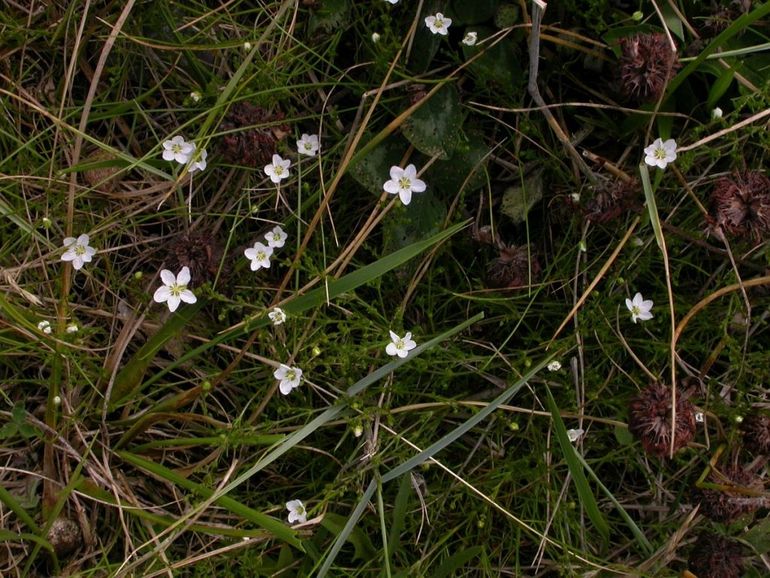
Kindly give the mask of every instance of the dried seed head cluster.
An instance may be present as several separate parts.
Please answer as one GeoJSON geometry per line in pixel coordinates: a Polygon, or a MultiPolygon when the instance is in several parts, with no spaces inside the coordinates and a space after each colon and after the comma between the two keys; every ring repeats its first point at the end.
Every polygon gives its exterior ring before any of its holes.
{"type": "Polygon", "coordinates": [[[761,414],[754,414],[747,417],[741,425],[743,435],[744,445],[751,451],[758,454],[770,455],[770,416],[761,414]]]}
{"type": "Polygon", "coordinates": [[[624,93],[631,98],[642,102],[655,101],[662,95],[666,85],[680,65],[676,53],[672,48],[666,35],[661,33],[640,34],[622,39],[620,43],[621,49],[621,83],[624,93]]]}
{"type": "Polygon", "coordinates": [[[703,532],[699,537],[693,547],[688,560],[688,570],[693,573],[699,578],[739,578],[743,572],[743,557],[740,543],[725,537],[713,533],[703,532]]]}
{"type": "Polygon", "coordinates": [[[629,181],[619,178],[609,182],[596,192],[594,197],[586,202],[583,210],[587,220],[597,223],[606,223],[619,217],[629,210],[637,211],[641,209],[640,189],[638,181],[634,179],[629,181]]]}
{"type": "Polygon", "coordinates": [[[753,474],[737,464],[732,464],[719,471],[712,470],[707,479],[708,483],[720,485],[720,489],[700,489],[699,496],[702,513],[714,522],[729,523],[741,516],[764,506],[766,501],[762,495],[763,491],[762,481],[753,474]]]}
{"type": "Polygon", "coordinates": [[[731,177],[721,177],[716,183],[711,195],[712,204],[715,214],[716,224],[732,235],[748,237],[758,241],[764,237],[770,229],[770,180],[762,172],[755,170],[734,173],[731,177]]]}
{"type": "Polygon", "coordinates": [[[487,280],[489,285],[496,288],[514,288],[527,286],[537,278],[541,271],[539,261],[528,245],[504,247],[500,249],[499,257],[491,261],[487,268],[487,280]]]}
{"type": "Polygon", "coordinates": [[[70,519],[63,517],[59,517],[54,521],[49,530],[47,537],[57,556],[61,558],[70,555],[83,544],[83,536],[79,525],[70,519]]]}
{"type": "Polygon", "coordinates": [[[193,288],[214,280],[219,270],[222,257],[222,246],[218,239],[205,232],[196,232],[183,235],[172,243],[166,261],[167,268],[173,271],[178,271],[185,266],[189,268],[191,276],[190,287],[193,288]]]}
{"type": "Polygon", "coordinates": [[[228,162],[242,166],[261,167],[270,162],[272,156],[276,150],[276,144],[288,134],[290,128],[285,124],[276,124],[285,117],[281,112],[271,113],[260,107],[247,102],[238,102],[231,107],[220,126],[220,130],[227,133],[222,138],[221,148],[224,159],[228,162]]]}
{"type": "MultiPolygon", "coordinates": [[[[654,383],[646,388],[635,398],[630,402],[629,421],[629,431],[639,439],[647,452],[661,457],[668,456],[671,443],[672,434],[671,419],[671,409],[672,403],[670,387],[659,383],[654,383]]],[[[675,452],[684,447],[693,439],[696,429],[695,408],[684,392],[677,390],[676,401],[676,423],[674,429],[674,442],[673,446],[675,452]]]]}

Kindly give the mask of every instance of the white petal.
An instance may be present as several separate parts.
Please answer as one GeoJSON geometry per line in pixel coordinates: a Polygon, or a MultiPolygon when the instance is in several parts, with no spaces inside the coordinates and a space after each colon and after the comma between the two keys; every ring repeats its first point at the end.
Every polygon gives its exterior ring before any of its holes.
{"type": "Polygon", "coordinates": [[[389,330],[389,335],[391,339],[394,343],[398,341],[400,338],[396,333],[391,330],[389,330]]]}
{"type": "Polygon", "coordinates": [[[158,303],[162,303],[167,301],[171,295],[169,287],[165,285],[163,285],[156,289],[153,296],[153,300],[158,303]]]}
{"type": "Polygon", "coordinates": [[[90,241],[89,235],[85,234],[82,234],[78,237],[77,242],[79,244],[85,246],[89,245],[89,239],[90,241]]]}
{"type": "Polygon", "coordinates": [[[169,270],[165,269],[160,272],[160,276],[162,281],[166,286],[170,286],[176,284],[176,276],[169,270]]]}
{"type": "Polygon", "coordinates": [[[400,188],[397,180],[388,180],[383,184],[383,188],[387,193],[392,194],[398,194],[400,188]]]}
{"type": "Polygon", "coordinates": [[[393,356],[397,355],[399,350],[397,349],[395,344],[393,343],[388,343],[386,347],[386,353],[391,356],[393,356]]]}
{"type": "Polygon", "coordinates": [[[413,179],[411,185],[411,190],[414,192],[419,192],[417,193],[424,192],[426,189],[426,183],[423,181],[419,179],[413,179]]]}
{"type": "Polygon", "coordinates": [[[74,249],[69,249],[64,253],[62,254],[61,259],[63,261],[71,261],[77,257],[76,253],[75,253],[74,249]]]}
{"type": "Polygon", "coordinates": [[[181,292],[180,296],[181,300],[188,304],[192,304],[197,302],[197,298],[191,290],[186,289],[181,292]]]}
{"type": "Polygon", "coordinates": [[[84,262],[81,256],[77,255],[73,258],[72,262],[73,268],[76,270],[80,270],[83,266],[84,262]]]}
{"type": "Polygon", "coordinates": [[[167,302],[170,312],[175,312],[181,302],[180,296],[170,294],[167,302]]]}
{"type": "Polygon", "coordinates": [[[73,237],[65,237],[63,241],[63,245],[64,247],[68,247],[76,243],[76,239],[73,237]]]}
{"type": "Polygon", "coordinates": [[[404,205],[409,205],[411,201],[412,193],[411,189],[401,189],[399,192],[399,196],[401,200],[404,205]]]}
{"type": "Polygon", "coordinates": [[[390,169],[389,174],[392,180],[397,181],[404,175],[404,170],[402,169],[398,166],[392,166],[390,169]]]}
{"type": "Polygon", "coordinates": [[[191,279],[189,268],[185,265],[178,274],[176,280],[177,284],[182,285],[188,285],[191,279]]]}
{"type": "Polygon", "coordinates": [[[634,306],[632,301],[630,299],[626,298],[625,301],[626,306],[629,311],[631,311],[632,310],[634,306]]]}

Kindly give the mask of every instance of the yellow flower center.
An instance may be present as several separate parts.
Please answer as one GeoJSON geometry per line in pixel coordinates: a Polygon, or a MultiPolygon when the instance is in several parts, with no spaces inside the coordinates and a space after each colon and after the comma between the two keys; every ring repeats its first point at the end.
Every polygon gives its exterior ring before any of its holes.
{"type": "Polygon", "coordinates": [[[407,189],[411,188],[411,180],[407,177],[403,176],[399,179],[398,183],[400,188],[403,189],[407,189]]]}
{"type": "Polygon", "coordinates": [[[81,256],[85,254],[86,252],[86,248],[82,245],[77,245],[75,246],[74,251],[77,256],[81,256]]]}

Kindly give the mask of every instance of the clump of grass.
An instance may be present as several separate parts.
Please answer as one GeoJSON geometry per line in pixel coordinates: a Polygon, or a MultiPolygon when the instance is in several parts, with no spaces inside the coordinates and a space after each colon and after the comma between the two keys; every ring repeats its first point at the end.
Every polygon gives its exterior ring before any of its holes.
{"type": "Polygon", "coordinates": [[[724,573],[766,573],[764,467],[763,425],[767,393],[765,160],[770,99],[762,71],[767,5],[745,11],[695,4],[680,12],[627,13],[602,1],[574,0],[566,10],[543,3],[282,2],[262,5],[237,0],[229,3],[10,3],[2,13],[0,151],[0,394],[2,575],[347,575],[652,575],[702,571],[704,558],[724,565],[724,573]],[[629,108],[616,70],[624,61],[637,98],[649,103],[629,108]],[[445,34],[432,34],[424,19],[439,12],[452,21],[445,34]],[[654,302],[651,316],[632,310],[636,292],[654,302]],[[642,43],[649,70],[621,51],[642,43]],[[644,150],[674,140],[647,168],[644,150]],[[748,503],[713,521],[700,514],[748,503]],[[654,413],[640,429],[633,421],[647,410],[654,413]],[[655,382],[652,402],[639,392],[655,382]],[[655,435],[641,445],[631,433],[655,435]],[[672,385],[687,382],[688,399],[672,385]]]}

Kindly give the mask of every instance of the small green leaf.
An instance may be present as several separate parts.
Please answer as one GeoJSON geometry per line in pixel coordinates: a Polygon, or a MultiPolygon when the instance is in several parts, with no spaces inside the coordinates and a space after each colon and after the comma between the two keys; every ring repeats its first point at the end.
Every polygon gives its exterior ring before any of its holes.
{"type": "Polygon", "coordinates": [[[460,137],[463,118],[459,94],[454,84],[447,83],[405,121],[402,127],[404,136],[413,144],[416,149],[428,156],[436,156],[441,159],[448,159],[458,144],[460,137]]]}
{"type": "MultiPolygon", "coordinates": [[[[377,551],[368,536],[359,528],[353,528],[347,537],[347,541],[351,543],[354,547],[354,559],[364,560],[368,560],[374,556],[377,551]]],[[[346,517],[333,513],[327,512],[322,520],[321,525],[336,536],[341,533],[347,521],[346,517]]]]}
{"type": "Polygon", "coordinates": [[[526,177],[524,182],[524,186],[516,186],[510,187],[504,192],[501,204],[501,209],[502,213],[510,217],[515,224],[520,224],[525,221],[530,210],[536,203],[542,199],[543,193],[543,187],[542,170],[538,170],[526,177]]]}

